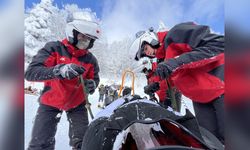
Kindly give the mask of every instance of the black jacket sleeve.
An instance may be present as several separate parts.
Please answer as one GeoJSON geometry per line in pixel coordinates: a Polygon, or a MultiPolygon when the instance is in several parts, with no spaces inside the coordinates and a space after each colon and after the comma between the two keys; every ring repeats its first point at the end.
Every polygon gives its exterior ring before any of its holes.
{"type": "Polygon", "coordinates": [[[211,33],[209,28],[208,26],[200,25],[195,25],[192,23],[183,23],[175,26],[170,30],[165,38],[165,49],[168,50],[167,47],[171,45],[172,43],[176,43],[187,44],[191,48],[191,52],[184,52],[180,55],[178,57],[172,58],[167,61],[168,64],[173,70],[183,65],[184,65],[198,61],[209,59],[222,53],[224,53],[224,36],[211,33]]]}
{"type": "Polygon", "coordinates": [[[96,83],[96,87],[98,87],[100,81],[99,72],[100,71],[97,59],[94,57],[95,61],[94,62],[94,80],[96,83]]]}
{"type": "Polygon", "coordinates": [[[25,73],[25,76],[26,80],[31,81],[41,81],[53,79],[55,78],[55,76],[53,72],[54,67],[56,63],[55,64],[56,59],[53,55],[53,52],[55,52],[55,46],[56,42],[49,42],[41,49],[38,52],[32,59],[32,61],[29,65],[25,73]]]}
{"type": "Polygon", "coordinates": [[[89,56],[90,62],[88,62],[92,64],[92,66],[88,72],[88,73],[86,77],[88,79],[93,79],[95,81],[96,85],[97,88],[98,86],[100,81],[99,74],[100,69],[99,68],[98,62],[95,56],[91,53],[89,53],[90,58],[89,56]]]}

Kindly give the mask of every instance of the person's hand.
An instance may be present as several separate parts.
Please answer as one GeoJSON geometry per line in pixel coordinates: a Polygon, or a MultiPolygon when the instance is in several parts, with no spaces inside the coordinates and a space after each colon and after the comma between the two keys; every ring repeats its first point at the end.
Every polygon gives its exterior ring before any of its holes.
{"type": "Polygon", "coordinates": [[[166,62],[162,62],[160,63],[159,63],[155,71],[155,75],[160,77],[162,79],[167,79],[170,75],[172,73],[172,69],[169,65],[168,66],[166,62]]]}
{"type": "Polygon", "coordinates": [[[94,80],[90,79],[85,79],[87,80],[84,80],[85,87],[87,88],[89,94],[93,94],[94,93],[96,88],[96,84],[94,80]]]}
{"type": "Polygon", "coordinates": [[[158,82],[153,82],[155,83],[152,83],[144,87],[144,93],[148,94],[149,95],[153,93],[154,93],[160,89],[160,86],[158,82]]]}
{"type": "Polygon", "coordinates": [[[56,76],[63,79],[67,79],[69,80],[74,78],[84,73],[85,69],[84,67],[73,63],[69,63],[71,64],[60,64],[56,66],[55,66],[53,71],[55,75],[56,76]]]}

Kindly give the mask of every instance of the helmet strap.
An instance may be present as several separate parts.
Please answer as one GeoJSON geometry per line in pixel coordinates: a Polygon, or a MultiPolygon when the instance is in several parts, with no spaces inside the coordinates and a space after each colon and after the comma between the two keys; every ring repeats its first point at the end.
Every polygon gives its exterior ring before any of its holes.
{"type": "Polygon", "coordinates": [[[74,38],[70,37],[68,37],[69,43],[73,44],[74,42],[74,38]]]}
{"type": "Polygon", "coordinates": [[[76,45],[78,42],[77,37],[79,33],[77,30],[73,29],[72,33],[73,31],[73,40],[72,45],[75,46],[76,46],[76,45]]]}
{"type": "Polygon", "coordinates": [[[95,40],[96,39],[91,39],[89,45],[86,49],[91,49],[93,47],[95,40]]]}

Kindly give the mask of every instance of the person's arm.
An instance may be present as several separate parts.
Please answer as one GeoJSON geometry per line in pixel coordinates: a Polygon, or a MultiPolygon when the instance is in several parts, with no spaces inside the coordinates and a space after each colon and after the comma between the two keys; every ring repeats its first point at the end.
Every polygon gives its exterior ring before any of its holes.
{"type": "Polygon", "coordinates": [[[93,79],[95,81],[96,87],[98,87],[100,80],[99,75],[99,71],[100,71],[97,59],[96,60],[95,56],[91,55],[93,56],[91,62],[92,65],[93,63],[93,67],[91,67],[88,73],[87,78],[88,79],[93,79]]]}
{"type": "Polygon", "coordinates": [[[99,70],[99,67],[97,60],[96,63],[94,65],[94,80],[97,86],[98,86],[100,81],[99,72],[100,68],[99,70]]]}
{"type": "Polygon", "coordinates": [[[204,64],[207,60],[217,56],[218,55],[224,53],[224,36],[214,34],[210,33],[210,30],[208,26],[199,25],[195,25],[190,23],[185,23],[177,25],[171,29],[165,39],[166,57],[166,64],[170,66],[171,69],[174,70],[180,67],[199,67],[199,66],[204,64]],[[171,55],[174,56],[174,53],[179,53],[178,57],[171,58],[171,55]],[[188,65],[192,63],[195,63],[195,65],[188,65]],[[177,51],[181,49],[186,51],[177,51]],[[172,50],[175,49],[175,51],[172,50]]]}
{"type": "Polygon", "coordinates": [[[90,61],[90,62],[92,65],[89,69],[85,79],[85,85],[88,89],[88,91],[91,95],[92,94],[96,91],[95,90],[98,86],[100,80],[99,75],[99,66],[97,60],[93,55],[90,61]]]}
{"type": "Polygon", "coordinates": [[[31,81],[37,81],[50,80],[55,78],[56,77],[54,72],[53,71],[56,64],[56,58],[54,54],[53,53],[55,52],[55,48],[52,47],[55,45],[55,42],[49,42],[51,43],[47,43],[42,49],[41,48],[38,52],[33,58],[31,63],[29,65],[25,73],[25,76],[26,80],[31,81]]]}

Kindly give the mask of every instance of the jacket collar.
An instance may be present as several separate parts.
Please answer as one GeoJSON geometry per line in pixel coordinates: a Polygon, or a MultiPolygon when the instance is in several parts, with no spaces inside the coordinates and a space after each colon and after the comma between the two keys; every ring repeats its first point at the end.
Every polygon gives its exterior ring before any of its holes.
{"type": "Polygon", "coordinates": [[[84,49],[81,50],[76,48],[75,48],[66,38],[62,40],[62,42],[67,48],[67,50],[72,56],[77,57],[83,56],[87,54],[88,52],[89,54],[89,51],[84,49]]]}

